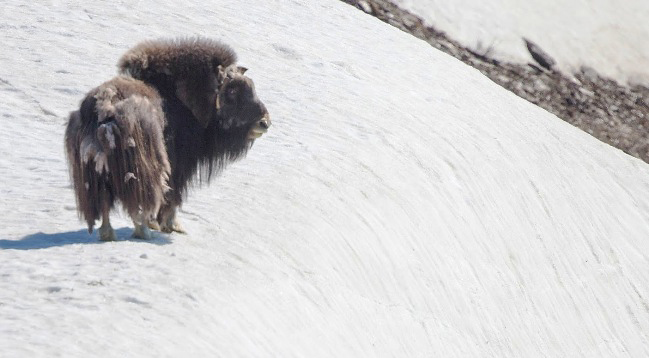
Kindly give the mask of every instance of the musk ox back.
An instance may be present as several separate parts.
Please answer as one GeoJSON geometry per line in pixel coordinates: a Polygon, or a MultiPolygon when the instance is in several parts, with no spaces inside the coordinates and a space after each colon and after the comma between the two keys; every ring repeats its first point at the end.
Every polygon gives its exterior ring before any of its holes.
{"type": "Polygon", "coordinates": [[[184,232],[176,218],[176,212],[194,179],[208,181],[229,163],[245,156],[253,141],[267,131],[270,121],[267,110],[256,94],[253,82],[244,75],[246,69],[236,65],[236,55],[230,47],[212,40],[195,39],[147,41],[130,50],[119,60],[120,75],[88,93],[79,110],[71,113],[66,132],[65,143],[80,216],[86,220],[90,232],[101,215],[100,239],[111,240],[115,238],[108,214],[118,200],[133,220],[135,226],[134,237],[150,238],[149,227],[167,232],[184,232]]]}

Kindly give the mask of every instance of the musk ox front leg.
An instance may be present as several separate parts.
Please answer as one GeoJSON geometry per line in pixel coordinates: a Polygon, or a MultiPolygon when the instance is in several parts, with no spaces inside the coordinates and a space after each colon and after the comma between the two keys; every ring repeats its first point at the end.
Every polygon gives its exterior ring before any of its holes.
{"type": "Polygon", "coordinates": [[[175,232],[183,234],[187,234],[185,230],[179,222],[176,215],[177,213],[177,205],[165,205],[160,211],[158,215],[158,222],[160,227],[156,228],[162,232],[169,233],[175,232]]]}
{"type": "Polygon", "coordinates": [[[182,174],[191,173],[192,169],[187,169],[187,163],[191,162],[191,158],[184,158],[179,160],[177,154],[183,151],[183,146],[175,147],[175,142],[169,143],[171,157],[174,164],[168,183],[170,190],[165,193],[164,201],[160,207],[154,220],[149,221],[149,228],[166,233],[178,232],[176,233],[186,234],[185,230],[179,222],[177,218],[177,209],[181,206],[183,199],[183,192],[188,180],[191,176],[182,174]]]}
{"type": "Polygon", "coordinates": [[[152,234],[149,228],[149,216],[144,214],[140,214],[140,215],[133,219],[134,227],[134,231],[132,235],[133,237],[138,239],[149,240],[152,238],[152,234]]]}

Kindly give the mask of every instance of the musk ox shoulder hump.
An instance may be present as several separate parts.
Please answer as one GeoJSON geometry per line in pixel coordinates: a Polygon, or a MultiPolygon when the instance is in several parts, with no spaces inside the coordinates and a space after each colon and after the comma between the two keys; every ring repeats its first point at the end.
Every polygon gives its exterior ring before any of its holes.
{"type": "Polygon", "coordinates": [[[144,79],[164,74],[173,78],[181,78],[205,71],[213,72],[220,65],[226,67],[236,62],[237,58],[236,54],[230,46],[215,40],[196,37],[194,38],[151,40],[143,42],[131,49],[122,56],[118,63],[119,72],[140,79],[144,79]]]}

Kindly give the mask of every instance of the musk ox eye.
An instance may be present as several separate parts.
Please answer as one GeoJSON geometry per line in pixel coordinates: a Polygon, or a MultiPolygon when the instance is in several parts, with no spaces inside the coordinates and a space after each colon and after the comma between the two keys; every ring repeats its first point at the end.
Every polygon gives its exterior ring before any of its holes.
{"type": "Polygon", "coordinates": [[[238,93],[238,89],[233,87],[226,90],[226,96],[228,100],[233,101],[236,99],[238,93]]]}

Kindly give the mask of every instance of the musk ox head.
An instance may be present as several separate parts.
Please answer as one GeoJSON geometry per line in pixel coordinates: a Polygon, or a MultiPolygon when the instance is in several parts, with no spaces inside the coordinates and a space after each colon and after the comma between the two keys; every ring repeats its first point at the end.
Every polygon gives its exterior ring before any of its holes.
{"type": "Polygon", "coordinates": [[[218,66],[217,71],[217,75],[218,87],[216,99],[216,105],[218,125],[224,130],[247,129],[247,140],[253,140],[263,135],[268,129],[271,123],[269,114],[265,106],[257,96],[254,84],[252,80],[244,75],[247,70],[246,68],[234,65],[227,66],[229,67],[218,66]]]}

